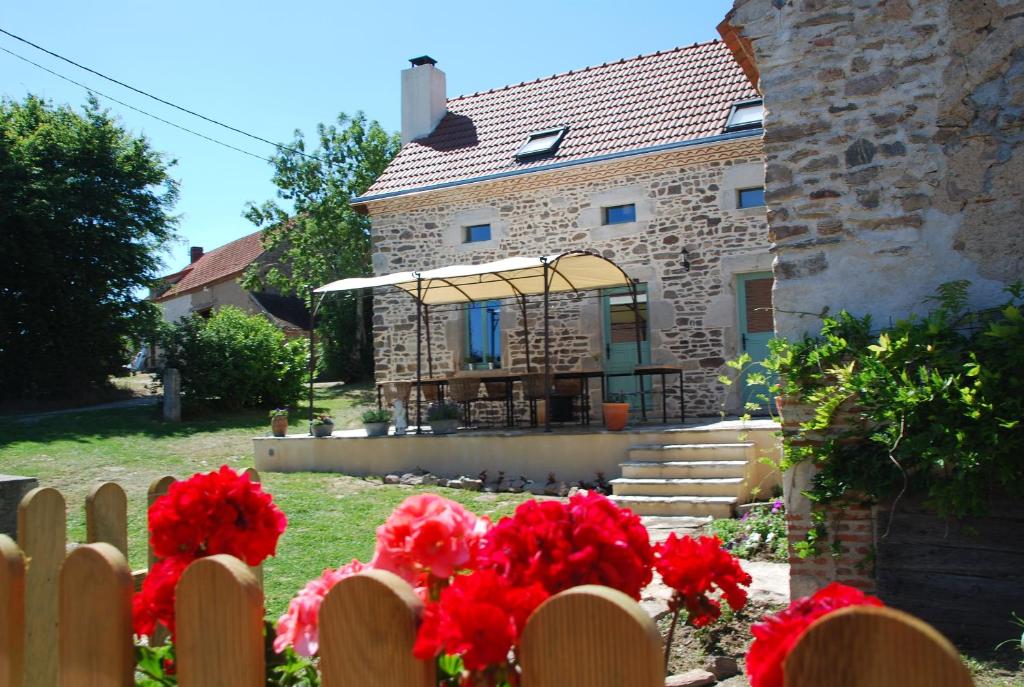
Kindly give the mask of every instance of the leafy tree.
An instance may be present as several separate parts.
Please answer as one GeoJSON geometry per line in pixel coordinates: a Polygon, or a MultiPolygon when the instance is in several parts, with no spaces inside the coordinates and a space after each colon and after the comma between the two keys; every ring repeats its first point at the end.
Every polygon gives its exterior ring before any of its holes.
{"type": "MultiPolygon", "coordinates": [[[[370,219],[351,208],[350,199],[365,192],[401,147],[397,134],[389,134],[375,121],[368,122],[362,112],[350,117],[342,113],[335,124],[317,126],[318,148],[305,156],[306,142],[302,132],[297,130],[290,150],[282,148],[274,159],[274,182],[278,187],[277,197],[292,206],[292,213],[273,201],[248,208],[247,217],[264,231],[264,246],[281,251],[280,264],[263,271],[252,270],[245,280],[248,287],[267,285],[308,298],[311,289],[339,278],[371,275],[370,219]]],[[[317,333],[322,346],[318,371],[325,375],[347,379],[363,377],[372,372],[372,301],[356,293],[343,293],[326,298],[319,312],[317,333]]]]}
{"type": "Polygon", "coordinates": [[[261,315],[250,315],[232,305],[220,308],[208,318],[195,314],[167,327],[161,343],[165,351],[167,366],[177,368],[181,375],[182,394],[185,400],[232,408],[259,406],[285,406],[298,400],[302,395],[307,375],[308,360],[304,340],[287,340],[283,332],[261,315]]]}
{"type": "Polygon", "coordinates": [[[79,394],[102,384],[126,362],[128,341],[142,339],[160,318],[154,306],[139,297],[142,290],[153,283],[160,265],[159,253],[172,237],[176,219],[169,214],[177,197],[177,184],[167,173],[173,162],[151,149],[146,139],[129,133],[91,98],[80,114],[67,106],[57,106],[31,95],[22,102],[0,100],[0,242],[5,259],[0,275],[0,398],[17,399],[79,394]]]}

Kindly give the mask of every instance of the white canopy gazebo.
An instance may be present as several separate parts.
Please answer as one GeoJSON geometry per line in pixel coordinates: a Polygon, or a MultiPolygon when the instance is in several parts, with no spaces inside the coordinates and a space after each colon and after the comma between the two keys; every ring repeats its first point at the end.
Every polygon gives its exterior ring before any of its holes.
{"type": "MultiPolygon", "coordinates": [[[[526,320],[526,297],[543,295],[544,311],[544,338],[545,376],[551,378],[549,347],[549,297],[551,293],[580,292],[595,289],[629,287],[635,311],[637,307],[636,281],[614,262],[593,251],[573,250],[561,253],[537,257],[516,257],[475,265],[455,265],[432,270],[401,272],[376,277],[341,279],[313,290],[322,297],[331,292],[392,287],[405,292],[415,300],[417,309],[417,374],[417,434],[421,431],[420,403],[421,399],[422,323],[428,316],[430,306],[508,299],[514,299],[521,305],[526,341],[527,370],[530,370],[528,328],[526,320]]],[[[635,318],[638,334],[636,338],[638,364],[641,360],[640,323],[635,318]]],[[[311,328],[311,349],[310,410],[312,414],[312,397],[313,341],[311,328]]],[[[550,409],[550,384],[546,384],[545,405],[550,409]]],[[[550,431],[550,413],[546,413],[545,431],[550,431]]],[[[428,326],[428,363],[432,369],[428,326]]]]}

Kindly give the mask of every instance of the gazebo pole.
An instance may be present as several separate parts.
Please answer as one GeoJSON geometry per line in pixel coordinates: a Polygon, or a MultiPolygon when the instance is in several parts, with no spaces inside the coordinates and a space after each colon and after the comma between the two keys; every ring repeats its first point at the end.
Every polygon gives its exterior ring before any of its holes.
{"type": "Polygon", "coordinates": [[[428,371],[428,379],[433,379],[432,353],[431,336],[431,332],[429,316],[429,306],[425,303],[423,306],[423,312],[424,326],[426,330],[427,357],[428,371]]]}
{"type": "Polygon", "coordinates": [[[309,359],[308,363],[309,371],[308,394],[308,408],[309,422],[312,423],[313,419],[314,388],[313,383],[315,368],[315,329],[316,305],[314,300],[315,296],[312,287],[309,291],[309,306],[310,310],[309,333],[309,359]]]}
{"type": "Polygon", "coordinates": [[[545,365],[544,388],[545,412],[545,432],[551,432],[551,373],[549,327],[549,272],[550,268],[546,257],[542,257],[543,273],[543,283],[544,287],[543,296],[544,322],[544,345],[545,365]]]}
{"type": "Polygon", "coordinates": [[[421,358],[422,338],[421,334],[422,326],[422,311],[423,307],[422,298],[422,279],[417,271],[417,296],[416,305],[417,309],[416,346],[416,395],[417,407],[416,416],[417,422],[416,435],[422,434],[421,395],[421,358]]]}

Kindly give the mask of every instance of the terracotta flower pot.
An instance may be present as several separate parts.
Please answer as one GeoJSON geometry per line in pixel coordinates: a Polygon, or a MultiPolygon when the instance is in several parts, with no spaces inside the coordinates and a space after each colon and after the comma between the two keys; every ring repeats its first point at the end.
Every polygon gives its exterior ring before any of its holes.
{"type": "Polygon", "coordinates": [[[610,431],[620,431],[624,429],[628,423],[630,407],[628,403],[603,403],[603,410],[606,429],[610,431]]]}
{"type": "Polygon", "coordinates": [[[283,416],[275,416],[271,418],[271,428],[273,436],[278,437],[282,437],[286,436],[288,427],[289,421],[287,416],[281,415],[283,416]]]}

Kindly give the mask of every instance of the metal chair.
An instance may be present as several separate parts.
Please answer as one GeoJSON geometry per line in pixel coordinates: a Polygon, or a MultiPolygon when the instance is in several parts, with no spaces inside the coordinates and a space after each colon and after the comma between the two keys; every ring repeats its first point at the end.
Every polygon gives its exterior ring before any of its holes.
{"type": "Polygon", "coordinates": [[[472,423],[472,404],[480,399],[479,395],[480,379],[473,377],[452,377],[448,379],[448,397],[451,401],[462,404],[465,410],[464,423],[466,427],[470,427],[472,423]]]}

